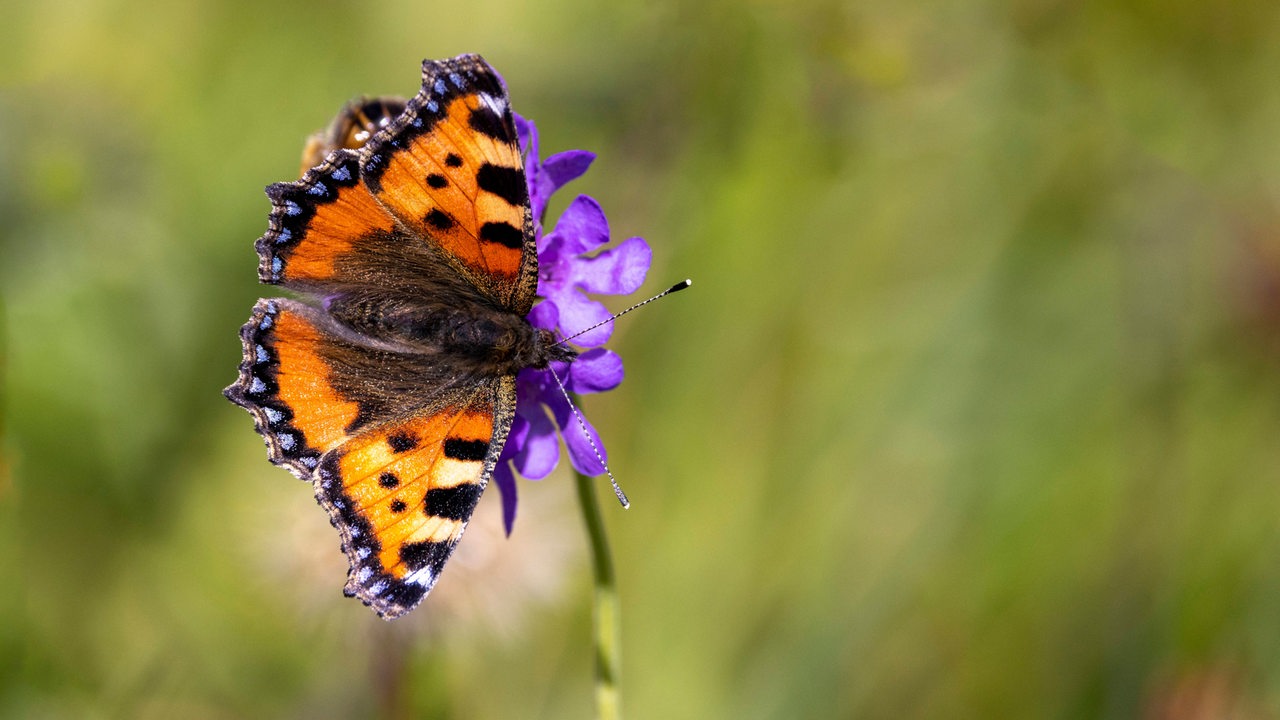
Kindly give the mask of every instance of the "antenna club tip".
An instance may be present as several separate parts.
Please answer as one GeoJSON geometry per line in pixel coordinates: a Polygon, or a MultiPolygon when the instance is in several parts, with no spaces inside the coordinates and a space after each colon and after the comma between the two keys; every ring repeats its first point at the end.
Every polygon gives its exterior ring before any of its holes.
{"type": "Polygon", "coordinates": [[[689,287],[693,284],[691,279],[686,279],[672,286],[668,292],[675,292],[689,287]]]}

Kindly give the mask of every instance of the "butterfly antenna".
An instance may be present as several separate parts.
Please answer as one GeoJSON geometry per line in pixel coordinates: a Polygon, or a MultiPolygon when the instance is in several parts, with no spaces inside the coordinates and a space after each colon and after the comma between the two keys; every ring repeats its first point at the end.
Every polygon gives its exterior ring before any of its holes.
{"type": "Polygon", "coordinates": [[[604,459],[586,425],[585,421],[572,400],[565,386],[553,368],[548,364],[548,369],[558,385],[590,446],[597,459],[610,479],[613,489],[618,500],[624,509],[629,508],[630,503],[604,459]]]}
{"type": "Polygon", "coordinates": [[[645,305],[670,294],[684,289],[690,287],[692,283],[692,279],[685,279],[666,290],[654,296],[633,305],[613,315],[609,318],[593,325],[559,341],[555,344],[560,345],[610,322],[624,315],[645,305]]]}
{"type": "MultiPolygon", "coordinates": [[[[554,369],[547,366],[559,387],[600,465],[608,476],[618,500],[624,509],[629,508],[630,503],[604,459],[581,414],[572,400],[564,384],[554,369]]],[[[692,285],[692,279],[686,279],[656,295],[629,307],[601,322],[593,325],[559,341],[556,345],[561,345],[647,304],[672,293],[685,289],[692,285]]]]}

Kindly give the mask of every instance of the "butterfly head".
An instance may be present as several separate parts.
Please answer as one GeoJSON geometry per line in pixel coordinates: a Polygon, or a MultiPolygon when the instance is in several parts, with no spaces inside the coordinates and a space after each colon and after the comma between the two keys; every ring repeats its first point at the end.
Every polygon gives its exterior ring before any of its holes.
{"type": "Polygon", "coordinates": [[[553,362],[570,362],[576,358],[578,354],[571,346],[561,343],[556,337],[553,331],[541,328],[535,328],[532,346],[532,355],[527,366],[537,369],[543,369],[553,362]]]}

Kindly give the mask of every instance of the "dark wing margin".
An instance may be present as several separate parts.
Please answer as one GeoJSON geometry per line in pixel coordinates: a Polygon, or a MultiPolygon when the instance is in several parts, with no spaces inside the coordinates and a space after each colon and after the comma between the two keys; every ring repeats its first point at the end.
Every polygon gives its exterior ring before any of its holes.
{"type": "Polygon", "coordinates": [[[254,418],[256,431],[263,436],[270,461],[287,468],[300,479],[310,479],[322,453],[345,435],[341,429],[355,417],[355,406],[336,397],[325,385],[326,372],[316,352],[319,330],[303,316],[288,311],[293,302],[281,299],[261,299],[255,305],[250,320],[241,327],[243,354],[237,380],[224,390],[224,395],[234,403],[248,410],[254,418]]]}

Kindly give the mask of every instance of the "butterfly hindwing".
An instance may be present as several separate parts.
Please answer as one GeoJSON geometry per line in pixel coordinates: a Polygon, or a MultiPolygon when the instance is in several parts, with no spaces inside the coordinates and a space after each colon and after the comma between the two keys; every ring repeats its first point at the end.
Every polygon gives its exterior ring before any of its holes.
{"type": "Polygon", "coordinates": [[[439,382],[402,394],[394,378],[414,378],[431,370],[419,357],[367,346],[319,310],[290,299],[261,299],[242,331],[245,353],[239,380],[226,391],[227,396],[250,411],[267,445],[270,460],[315,483],[317,498],[329,511],[351,565],[347,590],[389,619],[409,610],[431,589],[464,529],[500,455],[515,409],[514,377],[496,377],[462,386],[439,382]]]}
{"type": "Polygon", "coordinates": [[[498,75],[479,56],[465,55],[449,60],[424,62],[422,90],[409,101],[406,112],[369,142],[362,152],[361,173],[372,194],[411,232],[439,246],[456,269],[494,300],[523,316],[531,307],[536,287],[536,251],[522,158],[506,91],[498,75]]]}
{"type": "Polygon", "coordinates": [[[347,103],[327,128],[312,134],[308,139],[302,155],[302,165],[300,174],[305,174],[307,170],[320,164],[335,150],[343,148],[356,150],[364,146],[377,131],[387,126],[404,111],[406,103],[403,98],[387,96],[374,98],[360,97],[347,103]]]}
{"type": "Polygon", "coordinates": [[[315,477],[316,493],[342,535],[342,544],[351,564],[345,594],[357,597],[387,619],[411,610],[432,589],[445,563],[460,538],[499,457],[514,413],[514,379],[507,377],[477,388],[472,394],[433,413],[368,430],[323,457],[315,477]]]}
{"type": "Polygon", "coordinates": [[[255,420],[255,426],[266,442],[270,460],[289,469],[300,478],[309,479],[317,466],[321,455],[346,439],[351,425],[359,415],[359,404],[337,392],[329,381],[330,367],[321,350],[325,341],[324,332],[308,311],[293,301],[278,299],[262,299],[255,305],[251,318],[241,329],[243,352],[239,378],[223,392],[229,399],[250,411],[255,420]]]}

